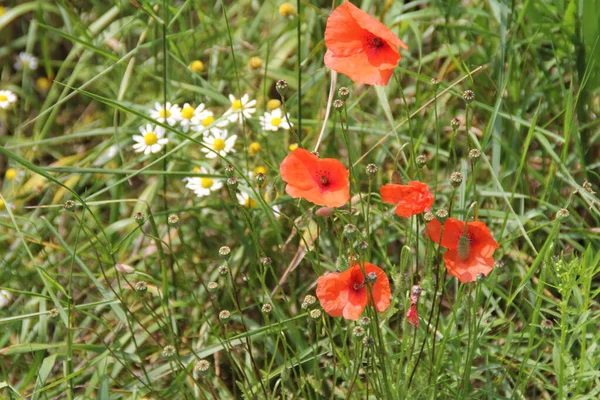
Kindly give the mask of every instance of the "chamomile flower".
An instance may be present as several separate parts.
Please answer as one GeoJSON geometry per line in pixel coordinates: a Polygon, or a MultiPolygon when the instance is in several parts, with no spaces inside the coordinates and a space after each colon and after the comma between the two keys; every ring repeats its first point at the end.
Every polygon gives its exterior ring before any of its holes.
{"type": "Polygon", "coordinates": [[[5,180],[9,182],[18,183],[21,179],[24,174],[24,171],[15,169],[16,168],[8,168],[5,173],[5,180]]]}
{"type": "Polygon", "coordinates": [[[284,116],[282,110],[278,108],[269,113],[270,112],[265,112],[264,116],[259,117],[262,126],[265,131],[278,131],[280,128],[285,130],[289,130],[291,126],[291,123],[288,123],[289,115],[284,116]]]}
{"type": "Polygon", "coordinates": [[[239,204],[247,208],[256,208],[258,204],[257,205],[257,201],[252,198],[247,192],[243,191],[238,191],[236,194],[237,199],[239,204]]]}
{"type": "Polygon", "coordinates": [[[4,308],[5,306],[9,304],[12,298],[12,293],[6,290],[0,290],[0,308],[4,308]]]}
{"type": "Polygon", "coordinates": [[[29,53],[21,52],[17,58],[17,60],[14,65],[15,70],[28,69],[33,70],[37,69],[38,65],[38,59],[29,53]]]}
{"type": "Polygon", "coordinates": [[[150,124],[147,124],[139,128],[141,135],[134,135],[133,138],[136,143],[133,146],[135,152],[144,152],[144,154],[156,153],[160,151],[164,145],[168,143],[168,139],[163,137],[165,133],[164,128],[150,124]]]}
{"type": "Polygon", "coordinates": [[[0,109],[7,109],[17,100],[17,96],[11,91],[7,90],[0,90],[0,109]]]}
{"type": "Polygon", "coordinates": [[[172,104],[168,101],[166,104],[162,104],[159,102],[155,102],[155,109],[150,110],[150,116],[154,119],[159,122],[166,123],[171,126],[174,126],[181,117],[181,111],[180,107],[176,104],[172,104]]]}
{"type": "Polygon", "coordinates": [[[237,137],[236,135],[232,135],[228,137],[228,131],[224,129],[216,132],[211,131],[211,133],[205,137],[204,141],[205,147],[201,148],[201,151],[205,153],[207,158],[215,158],[218,153],[221,157],[231,152],[235,152],[234,147],[237,137]]]}
{"type": "Polygon", "coordinates": [[[204,103],[199,105],[195,108],[188,103],[185,103],[180,112],[180,118],[179,122],[184,132],[188,132],[188,131],[192,125],[197,125],[199,120],[204,119],[205,107],[204,103]]]}
{"type": "MultiPolygon", "coordinates": [[[[191,177],[187,179],[186,187],[191,190],[199,197],[207,196],[212,192],[221,189],[223,186],[223,182],[212,178],[206,177],[191,177]]],[[[193,172],[208,174],[209,172],[203,167],[201,168],[195,168],[193,172]]]]}
{"type": "Polygon", "coordinates": [[[232,95],[228,95],[231,102],[231,107],[226,111],[225,115],[227,115],[230,122],[234,123],[237,122],[242,123],[244,118],[249,119],[256,111],[255,104],[256,106],[256,100],[249,100],[248,94],[244,94],[241,99],[237,99],[232,95]]]}

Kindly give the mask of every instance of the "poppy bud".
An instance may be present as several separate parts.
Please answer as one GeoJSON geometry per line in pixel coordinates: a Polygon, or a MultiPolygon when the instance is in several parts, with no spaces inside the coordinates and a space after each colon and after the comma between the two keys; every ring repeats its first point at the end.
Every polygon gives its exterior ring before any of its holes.
{"type": "Polygon", "coordinates": [[[378,172],[378,168],[377,165],[371,163],[369,164],[368,164],[366,168],[366,172],[369,178],[373,178],[377,173],[378,172]]]}
{"type": "Polygon", "coordinates": [[[427,161],[427,156],[423,155],[420,155],[416,157],[416,161],[417,167],[422,168],[426,165],[427,161]]]}
{"type": "Polygon", "coordinates": [[[339,97],[343,100],[345,100],[349,97],[350,93],[350,90],[346,87],[341,87],[340,89],[339,87],[338,93],[339,97]]]}
{"type": "Polygon", "coordinates": [[[450,177],[451,185],[455,188],[459,187],[461,184],[463,180],[463,177],[462,173],[458,172],[453,172],[450,177]]]}
{"type": "Polygon", "coordinates": [[[319,208],[315,213],[317,215],[325,218],[330,216],[334,213],[335,209],[330,207],[321,207],[323,208],[319,208]]]}
{"type": "Polygon", "coordinates": [[[116,263],[115,268],[120,274],[131,274],[135,272],[135,269],[132,267],[128,265],[124,264],[117,264],[116,263]]]}
{"type": "Polygon", "coordinates": [[[470,250],[470,241],[468,236],[464,234],[459,237],[458,246],[458,254],[461,260],[467,260],[469,256],[470,250]]]}
{"type": "Polygon", "coordinates": [[[276,89],[279,94],[283,96],[287,91],[288,87],[288,83],[284,80],[278,80],[276,83],[276,89]]]}
{"type": "Polygon", "coordinates": [[[222,246],[219,250],[219,256],[224,259],[229,259],[231,251],[231,249],[227,246],[222,246]]]}
{"type": "Polygon", "coordinates": [[[471,151],[470,149],[468,156],[470,160],[474,163],[477,163],[479,160],[481,156],[481,151],[477,149],[472,149],[471,151]]]}
{"type": "Polygon", "coordinates": [[[457,117],[456,117],[451,120],[451,126],[454,131],[458,130],[459,126],[460,128],[461,123],[460,119],[457,117]]]}
{"type": "Polygon", "coordinates": [[[375,272],[369,272],[366,276],[366,280],[371,284],[375,284],[377,280],[377,273],[375,272]]]}
{"type": "Polygon", "coordinates": [[[231,313],[227,310],[222,310],[219,314],[219,318],[221,321],[225,323],[229,321],[231,317],[231,313]]]}
{"type": "Polygon", "coordinates": [[[64,209],[68,211],[73,211],[76,205],[76,203],[72,200],[67,200],[64,204],[64,209]]]}
{"type": "Polygon", "coordinates": [[[179,217],[175,214],[170,214],[167,220],[168,224],[172,225],[176,225],[179,221],[179,217]]]}
{"type": "Polygon", "coordinates": [[[339,99],[337,99],[333,102],[333,106],[336,110],[341,112],[344,106],[344,101],[339,99]]]}
{"type": "Polygon", "coordinates": [[[137,283],[136,281],[135,287],[134,285],[136,291],[141,295],[145,294],[147,291],[147,286],[146,282],[142,281],[138,281],[137,283]]]}
{"type": "Polygon", "coordinates": [[[201,359],[195,364],[194,369],[197,374],[201,376],[204,376],[208,374],[210,367],[210,362],[204,359],[201,359]]]}
{"type": "Polygon", "coordinates": [[[416,285],[414,285],[411,290],[411,294],[414,296],[418,297],[420,296],[422,292],[422,288],[420,286],[416,285]]]}
{"type": "Polygon", "coordinates": [[[265,257],[264,259],[263,257],[261,261],[264,266],[268,266],[272,264],[272,259],[269,257],[265,257]]]}
{"type": "Polygon", "coordinates": [[[472,103],[474,101],[475,95],[473,91],[469,89],[468,89],[464,91],[462,96],[464,101],[468,105],[472,103]]]}
{"type": "Polygon", "coordinates": [[[231,164],[227,164],[225,167],[225,172],[228,177],[233,177],[234,172],[234,168],[231,164]]]}

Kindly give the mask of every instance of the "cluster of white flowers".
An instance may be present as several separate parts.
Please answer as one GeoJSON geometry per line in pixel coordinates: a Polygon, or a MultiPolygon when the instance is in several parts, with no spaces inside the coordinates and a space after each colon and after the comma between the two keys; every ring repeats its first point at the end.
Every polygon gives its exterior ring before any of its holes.
{"type": "MultiPolygon", "coordinates": [[[[209,177],[191,177],[183,179],[187,182],[186,187],[191,190],[199,197],[207,196],[212,192],[220,189],[224,186],[222,181],[215,180],[209,177]]],[[[210,174],[206,168],[202,167],[200,168],[196,167],[194,170],[195,173],[210,174]]]]}

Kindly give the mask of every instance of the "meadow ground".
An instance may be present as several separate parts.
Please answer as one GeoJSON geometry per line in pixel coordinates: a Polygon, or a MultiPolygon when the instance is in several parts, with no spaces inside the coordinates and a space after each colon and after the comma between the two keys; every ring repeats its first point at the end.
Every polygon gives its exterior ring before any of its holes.
{"type": "Polygon", "coordinates": [[[0,12],[0,398],[5,399],[256,399],[505,399],[596,399],[600,397],[600,213],[598,195],[600,158],[600,4],[591,0],[392,0],[334,1],[89,0],[3,0],[0,12]]]}

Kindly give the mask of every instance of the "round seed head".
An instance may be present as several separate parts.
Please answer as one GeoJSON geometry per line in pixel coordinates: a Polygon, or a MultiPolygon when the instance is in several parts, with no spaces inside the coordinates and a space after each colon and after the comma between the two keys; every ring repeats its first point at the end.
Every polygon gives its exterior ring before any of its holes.
{"type": "Polygon", "coordinates": [[[471,151],[470,149],[468,156],[470,160],[474,163],[476,163],[481,157],[481,151],[477,149],[472,149],[471,151]]]}
{"type": "Polygon", "coordinates": [[[287,91],[288,89],[288,83],[284,80],[278,80],[276,83],[276,89],[279,94],[283,96],[287,91]]]}
{"type": "Polygon", "coordinates": [[[341,111],[343,109],[344,105],[344,101],[339,99],[335,99],[333,103],[333,107],[338,111],[341,111]]]}
{"type": "Polygon", "coordinates": [[[464,91],[462,96],[463,98],[463,99],[467,105],[471,104],[474,100],[475,99],[475,95],[473,91],[469,89],[468,89],[464,91]]]}
{"type": "Polygon", "coordinates": [[[346,87],[340,87],[338,91],[338,93],[339,97],[343,100],[345,100],[349,97],[350,93],[350,90],[346,87]]]}
{"type": "Polygon", "coordinates": [[[460,186],[463,180],[463,176],[462,173],[458,172],[453,172],[450,177],[450,179],[452,186],[456,188],[456,187],[460,186]]]}
{"type": "Polygon", "coordinates": [[[219,256],[224,259],[229,259],[231,251],[231,249],[227,246],[222,246],[219,250],[219,256]]]}
{"type": "Polygon", "coordinates": [[[376,164],[371,163],[369,164],[368,164],[366,168],[366,172],[369,178],[373,178],[377,173],[378,172],[378,168],[376,164]]]}
{"type": "Polygon", "coordinates": [[[227,164],[224,169],[226,174],[228,177],[232,177],[235,171],[235,170],[232,164],[227,164]]]}
{"type": "Polygon", "coordinates": [[[219,267],[218,271],[219,275],[224,276],[228,275],[229,269],[226,265],[223,265],[219,267]]]}
{"type": "Polygon", "coordinates": [[[461,125],[461,122],[459,118],[457,117],[456,117],[452,119],[450,123],[452,128],[452,129],[456,131],[461,125]]]}
{"type": "Polygon", "coordinates": [[[174,358],[176,354],[176,350],[174,346],[170,345],[166,345],[168,346],[165,346],[162,352],[162,356],[167,359],[172,359],[174,358]]]}
{"type": "Polygon", "coordinates": [[[556,219],[560,220],[568,218],[570,216],[570,212],[565,208],[561,208],[556,214],[556,219]]]}
{"type": "Polygon", "coordinates": [[[201,359],[195,364],[194,369],[197,374],[201,376],[206,376],[209,372],[210,366],[210,362],[204,359],[201,359]]]}
{"type": "Polygon", "coordinates": [[[175,225],[179,222],[179,218],[178,215],[174,214],[170,214],[168,218],[168,223],[171,225],[175,225]]]}
{"type": "Polygon", "coordinates": [[[207,285],[208,291],[212,293],[216,292],[218,289],[218,283],[213,281],[214,282],[209,282],[207,285]]]}
{"type": "Polygon", "coordinates": [[[219,314],[219,319],[223,322],[227,322],[229,321],[231,317],[231,313],[227,310],[222,310],[219,314]]]}
{"type": "Polygon", "coordinates": [[[67,200],[64,204],[64,209],[68,211],[73,211],[76,205],[74,201],[72,200],[67,200]]]}
{"type": "Polygon", "coordinates": [[[423,155],[420,155],[416,157],[416,161],[417,167],[422,168],[426,165],[427,161],[428,161],[427,156],[423,155]]]}
{"type": "Polygon", "coordinates": [[[427,222],[431,222],[435,217],[433,213],[429,212],[428,212],[424,214],[424,220],[427,222]]]}
{"type": "Polygon", "coordinates": [[[353,329],[353,336],[359,338],[363,337],[365,333],[365,329],[363,327],[359,326],[355,326],[353,329]]]}
{"type": "Polygon", "coordinates": [[[143,281],[139,281],[134,285],[135,289],[138,293],[142,295],[146,293],[147,291],[147,283],[143,281]]]}
{"type": "Polygon", "coordinates": [[[315,320],[320,318],[322,314],[321,310],[317,309],[314,309],[309,312],[310,319],[315,319],[315,320]]]}
{"type": "Polygon", "coordinates": [[[268,303],[264,303],[261,309],[263,313],[267,314],[271,313],[272,309],[272,305],[268,303]]]}

